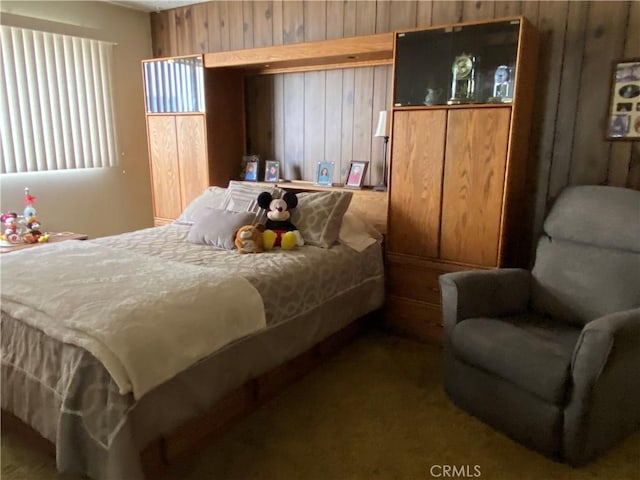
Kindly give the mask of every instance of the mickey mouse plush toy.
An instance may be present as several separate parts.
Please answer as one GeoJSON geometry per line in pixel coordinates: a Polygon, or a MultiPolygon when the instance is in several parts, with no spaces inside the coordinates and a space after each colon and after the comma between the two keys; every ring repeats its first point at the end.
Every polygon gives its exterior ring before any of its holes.
{"type": "Polygon", "coordinates": [[[290,210],[296,207],[298,203],[297,195],[292,192],[288,192],[280,199],[273,199],[272,195],[268,192],[261,192],[258,197],[258,205],[267,211],[267,220],[263,237],[265,250],[269,250],[278,246],[285,250],[293,249],[296,246],[301,246],[305,244],[300,233],[290,220],[291,213],[290,210]]]}

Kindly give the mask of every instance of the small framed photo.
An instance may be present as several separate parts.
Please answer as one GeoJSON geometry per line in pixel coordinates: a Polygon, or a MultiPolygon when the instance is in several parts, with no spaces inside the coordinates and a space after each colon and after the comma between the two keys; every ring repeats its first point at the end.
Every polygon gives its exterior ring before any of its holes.
{"type": "Polygon", "coordinates": [[[280,163],[277,161],[267,160],[265,166],[265,173],[264,182],[276,182],[279,180],[280,170],[280,163]]]}
{"type": "Polygon", "coordinates": [[[616,139],[631,140],[640,140],[640,131],[635,127],[640,121],[640,111],[637,107],[640,103],[640,59],[629,59],[614,63],[610,96],[609,118],[606,138],[612,140],[616,139]]]}
{"type": "Polygon", "coordinates": [[[335,164],[334,162],[318,162],[315,184],[317,185],[332,186],[333,182],[333,176],[335,164]]]}
{"type": "Polygon", "coordinates": [[[260,157],[257,155],[248,155],[242,157],[241,174],[241,179],[247,181],[257,181],[260,164],[260,157]]]}
{"type": "Polygon", "coordinates": [[[347,179],[345,183],[345,187],[358,188],[362,188],[364,180],[368,166],[369,161],[351,161],[347,176],[347,179]]]}

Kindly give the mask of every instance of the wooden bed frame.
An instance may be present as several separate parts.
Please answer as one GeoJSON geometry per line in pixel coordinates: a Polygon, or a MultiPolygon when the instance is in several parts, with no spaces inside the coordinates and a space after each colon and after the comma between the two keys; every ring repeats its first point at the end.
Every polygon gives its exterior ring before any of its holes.
{"type": "MultiPolygon", "coordinates": [[[[358,319],[328,337],[305,352],[264,374],[248,381],[240,387],[230,392],[210,408],[208,412],[187,422],[166,436],[158,438],[146,447],[140,454],[145,476],[150,479],[164,475],[171,464],[197,452],[210,444],[218,438],[238,420],[247,416],[317,366],[326,358],[346,345],[355,338],[365,325],[378,321],[382,311],[378,310],[358,319]]],[[[55,445],[44,438],[35,430],[10,413],[2,410],[2,431],[10,431],[21,437],[34,447],[55,458],[55,445]]]]}

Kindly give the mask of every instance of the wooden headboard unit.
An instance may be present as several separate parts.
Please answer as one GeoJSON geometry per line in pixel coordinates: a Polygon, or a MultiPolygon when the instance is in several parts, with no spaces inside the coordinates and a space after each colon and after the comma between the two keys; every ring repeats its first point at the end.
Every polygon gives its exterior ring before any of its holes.
{"type": "MultiPolygon", "coordinates": [[[[352,212],[356,212],[363,217],[377,229],[381,234],[386,235],[387,227],[388,192],[375,191],[370,188],[357,189],[337,187],[324,187],[315,185],[313,182],[299,181],[276,182],[276,186],[284,190],[297,192],[312,191],[348,191],[353,193],[352,199],[348,211],[352,212]]],[[[272,186],[272,183],[256,182],[259,183],[264,183],[265,186],[272,186]]]]}

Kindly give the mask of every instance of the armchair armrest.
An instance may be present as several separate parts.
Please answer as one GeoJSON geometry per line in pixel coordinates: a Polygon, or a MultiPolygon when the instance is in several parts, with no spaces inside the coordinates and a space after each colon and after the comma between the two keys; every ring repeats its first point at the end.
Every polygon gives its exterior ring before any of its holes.
{"type": "Polygon", "coordinates": [[[481,317],[496,317],[525,312],[527,308],[530,295],[531,273],[526,269],[496,269],[494,270],[483,270],[456,272],[444,274],[439,277],[441,292],[444,328],[447,336],[456,324],[466,318],[481,317]]]}
{"type": "Polygon", "coordinates": [[[580,465],[601,451],[609,444],[629,433],[640,425],[640,348],[640,307],[604,316],[592,321],[585,325],[574,349],[571,368],[573,387],[565,413],[565,430],[564,445],[565,455],[572,464],[580,465]]]}

